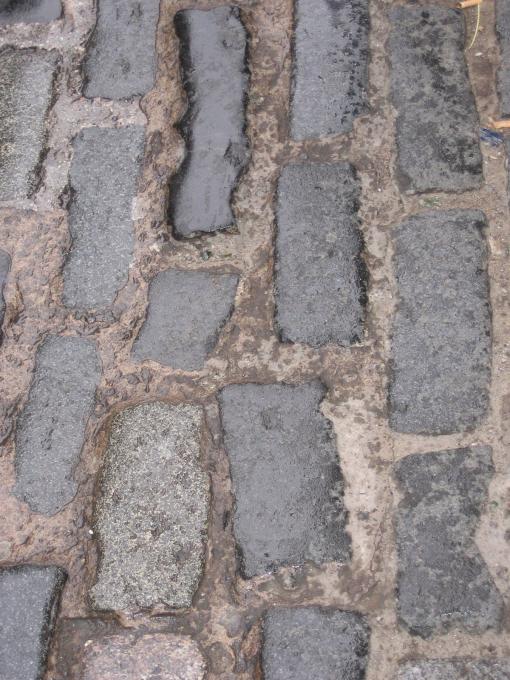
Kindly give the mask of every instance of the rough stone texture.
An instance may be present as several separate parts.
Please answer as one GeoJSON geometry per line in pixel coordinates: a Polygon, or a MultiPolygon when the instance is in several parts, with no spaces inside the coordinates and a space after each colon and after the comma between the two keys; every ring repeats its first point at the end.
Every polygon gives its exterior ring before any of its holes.
{"type": "Polygon", "coordinates": [[[205,676],[205,664],[197,644],[188,637],[156,633],[147,635],[119,635],[106,637],[100,640],[94,640],[85,648],[83,673],[79,680],[125,680],[129,679],[178,680],[202,680],[205,676]]]}
{"type": "Polygon", "coordinates": [[[510,680],[510,660],[506,659],[496,660],[483,660],[479,661],[458,659],[450,660],[414,661],[404,665],[397,676],[397,680],[510,680]]]}
{"type": "MultiPolygon", "coordinates": [[[[5,300],[3,295],[3,291],[11,265],[11,259],[8,253],[0,249],[0,327],[1,327],[3,323],[4,316],[5,310],[5,300]]],[[[2,337],[2,332],[0,328],[0,342],[2,337]]]]}
{"type": "Polygon", "coordinates": [[[175,25],[181,44],[180,58],[182,78],[188,101],[188,109],[178,125],[185,142],[186,154],[179,170],[171,180],[170,217],[175,234],[184,237],[199,232],[211,232],[233,226],[234,218],[231,208],[231,196],[240,175],[248,160],[248,145],[244,130],[245,124],[245,99],[247,95],[248,75],[246,64],[247,36],[237,8],[225,6],[209,10],[182,10],[176,14],[175,25]]]}
{"type": "Polygon", "coordinates": [[[502,610],[502,599],[480,554],[474,540],[477,527],[493,471],[490,447],[476,447],[407,456],[395,466],[395,473],[403,495],[396,517],[396,532],[399,564],[398,575],[398,611],[400,622],[413,633],[427,638],[434,633],[443,633],[452,628],[461,628],[471,633],[479,633],[499,626],[502,610]]]}
{"type": "Polygon", "coordinates": [[[399,302],[393,325],[392,354],[392,373],[390,383],[390,424],[397,431],[428,434],[449,433],[473,428],[484,418],[488,407],[491,351],[489,298],[486,259],[487,251],[483,230],[486,218],[480,211],[450,210],[421,213],[411,217],[396,229],[395,238],[396,245],[395,264],[399,302]]]}
{"type": "Polygon", "coordinates": [[[18,567],[0,569],[0,677],[4,680],[41,680],[45,670],[48,647],[52,635],[59,596],[64,584],[66,576],[63,570],[54,566],[46,567],[26,565],[18,567]]]}
{"type": "Polygon", "coordinates": [[[506,0],[496,0],[496,28],[498,36],[501,53],[500,67],[498,73],[498,91],[500,99],[500,108],[501,114],[506,116],[510,115],[510,3],[506,0]]]}
{"type": "Polygon", "coordinates": [[[215,347],[220,329],[231,314],[238,281],[237,274],[218,274],[198,271],[190,272],[174,270],[168,270],[159,273],[151,283],[149,293],[149,303],[147,317],[133,348],[133,356],[139,361],[150,359],[183,370],[199,370],[203,365],[209,352],[215,347]]]}
{"type": "Polygon", "coordinates": [[[320,403],[326,390],[319,382],[300,386],[274,385],[237,385],[226,387],[221,393],[220,399],[223,424],[235,499],[234,528],[243,575],[249,577],[289,565],[303,565],[307,560],[316,563],[347,560],[350,556],[350,539],[345,530],[346,516],[342,501],[343,483],[338,461],[334,438],[330,424],[320,412],[320,403]]]}
{"type": "Polygon", "coordinates": [[[349,345],[362,339],[365,296],[365,269],[361,259],[362,240],[358,227],[358,212],[360,188],[354,169],[348,163],[328,164],[307,164],[290,165],[284,168],[278,184],[277,207],[276,321],[284,341],[303,342],[317,347],[330,342],[349,345]]]}
{"type": "Polygon", "coordinates": [[[37,186],[39,165],[41,161],[45,139],[45,119],[52,99],[53,83],[58,59],[57,52],[30,49],[18,50],[7,48],[0,51],[0,201],[22,200],[30,196],[37,186]]]}
{"type": "Polygon", "coordinates": [[[102,473],[101,490],[95,510],[95,527],[99,542],[100,558],[97,581],[91,592],[92,605],[99,610],[131,610],[151,607],[160,603],[173,607],[188,607],[199,584],[202,572],[207,525],[209,494],[209,481],[200,461],[200,447],[202,416],[202,408],[187,405],[173,406],[156,402],[128,409],[114,418],[102,473]]]}
{"type": "Polygon", "coordinates": [[[71,201],[69,211],[69,225],[72,241],[70,252],[64,268],[64,282],[63,301],[66,306],[80,309],[103,308],[111,304],[117,292],[126,283],[133,250],[132,208],[144,145],[144,129],[136,125],[120,128],[86,128],[74,139],[74,153],[70,171],[71,201]]]}
{"type": "Polygon", "coordinates": [[[272,610],[265,617],[263,628],[263,667],[265,680],[346,680],[363,680],[368,659],[369,639],[370,632],[362,616],[355,613],[324,609],[316,607],[301,607],[293,609],[285,608],[272,610]]]}
{"type": "Polygon", "coordinates": [[[0,25],[23,22],[24,23],[45,23],[59,19],[62,14],[62,9],[61,0],[0,0],[0,25]]]}
{"type": "Polygon", "coordinates": [[[156,55],[155,51],[156,31],[159,14],[159,0],[98,0],[98,18],[84,66],[84,74],[85,78],[84,95],[89,98],[100,97],[111,99],[124,99],[147,93],[153,87],[156,70],[156,55]]]}
{"type": "Polygon", "coordinates": [[[389,45],[392,68],[391,81],[392,98],[398,112],[397,131],[398,165],[402,188],[411,191],[463,191],[479,187],[483,180],[481,155],[479,145],[479,123],[464,56],[465,42],[464,20],[460,11],[436,6],[414,7],[398,6],[390,12],[392,30],[389,45]]]}
{"type": "Polygon", "coordinates": [[[94,406],[94,397],[101,370],[94,342],[85,338],[54,336],[47,339],[38,350],[34,375],[27,402],[18,423],[16,434],[16,481],[13,492],[19,498],[28,504],[33,511],[48,515],[55,514],[75,497],[77,486],[73,475],[83,444],[86,424],[94,406]]]}
{"type": "Polygon", "coordinates": [[[369,26],[368,0],[352,0],[348,2],[335,0],[295,0],[295,32],[293,46],[292,92],[291,101],[291,134],[294,139],[303,139],[325,135],[350,132],[354,119],[367,109],[369,26]]]}

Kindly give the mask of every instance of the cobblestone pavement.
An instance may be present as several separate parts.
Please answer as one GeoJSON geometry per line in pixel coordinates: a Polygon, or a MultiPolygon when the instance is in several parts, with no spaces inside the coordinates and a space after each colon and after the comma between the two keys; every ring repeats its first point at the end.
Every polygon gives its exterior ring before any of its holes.
{"type": "Polygon", "coordinates": [[[449,0],[239,0],[236,6],[206,0],[0,0],[0,443],[0,679],[17,680],[510,680],[510,297],[510,223],[507,161],[510,141],[484,130],[490,119],[510,115],[510,6],[507,0],[482,0],[480,30],[470,50],[477,9],[457,10],[449,0]]]}

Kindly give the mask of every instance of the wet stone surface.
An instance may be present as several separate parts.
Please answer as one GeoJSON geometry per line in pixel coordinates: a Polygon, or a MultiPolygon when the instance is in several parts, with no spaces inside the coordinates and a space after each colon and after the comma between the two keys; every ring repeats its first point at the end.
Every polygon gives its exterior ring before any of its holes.
{"type": "Polygon", "coordinates": [[[291,136],[298,140],[325,135],[350,132],[355,118],[367,110],[369,27],[368,0],[355,0],[348,2],[340,2],[333,0],[296,0],[295,11],[295,31],[293,43],[292,93],[291,102],[291,136]]]}
{"type": "Polygon", "coordinates": [[[58,599],[66,578],[64,570],[52,566],[44,567],[26,565],[19,567],[0,569],[0,676],[3,680],[41,680],[45,671],[47,653],[53,630],[57,609],[58,599]]]}
{"type": "Polygon", "coordinates": [[[245,101],[248,85],[248,72],[246,66],[247,36],[237,7],[220,7],[210,10],[184,10],[176,13],[175,26],[181,45],[180,55],[182,79],[189,106],[178,126],[185,141],[185,157],[176,175],[170,181],[170,219],[176,236],[186,237],[198,232],[211,232],[234,226],[234,218],[231,208],[231,195],[248,160],[248,144],[245,132],[245,101]]]}
{"type": "Polygon", "coordinates": [[[363,680],[368,659],[370,630],[361,616],[355,613],[312,607],[291,608],[274,609],[265,616],[263,627],[263,651],[262,661],[265,680],[337,680],[363,680]]]}
{"type": "Polygon", "coordinates": [[[59,19],[62,14],[62,9],[61,0],[0,0],[0,25],[20,22],[35,23],[45,23],[59,19]]]}
{"type": "MultiPolygon", "coordinates": [[[[0,249],[0,326],[2,326],[5,312],[5,301],[3,293],[4,288],[6,283],[10,268],[11,264],[11,259],[8,253],[0,249]]],[[[2,332],[0,327],[0,340],[1,341],[2,336],[2,332]]]]}
{"type": "Polygon", "coordinates": [[[318,564],[331,561],[347,561],[350,556],[350,539],[345,530],[346,517],[342,499],[343,485],[332,428],[319,409],[326,390],[319,382],[300,386],[239,384],[227,387],[220,394],[221,413],[236,505],[234,520],[234,529],[243,575],[249,577],[271,571],[281,566],[298,566],[310,561],[318,564]]]}
{"type": "Polygon", "coordinates": [[[57,52],[31,49],[18,50],[7,48],[0,51],[0,201],[17,201],[28,198],[38,185],[38,171],[45,140],[45,129],[46,115],[50,105],[58,57],[57,52]]]}
{"type": "Polygon", "coordinates": [[[71,236],[71,247],[64,269],[64,281],[63,300],[65,305],[79,310],[102,309],[111,305],[119,289],[126,283],[133,252],[133,241],[132,208],[144,145],[144,130],[136,125],[120,128],[86,128],[75,138],[73,146],[74,153],[70,171],[71,200],[69,210],[69,228],[71,236]]]}
{"type": "Polygon", "coordinates": [[[155,402],[128,409],[114,418],[101,476],[101,487],[95,510],[95,526],[100,556],[97,580],[90,594],[94,608],[101,610],[139,610],[162,604],[168,607],[190,607],[202,573],[207,526],[209,495],[209,481],[200,461],[201,428],[203,417],[201,408],[187,405],[175,406],[155,402]]]}
{"type": "Polygon", "coordinates": [[[205,664],[197,644],[189,638],[182,636],[155,634],[147,635],[122,635],[108,636],[101,640],[94,640],[86,647],[82,674],[78,680],[120,680],[144,678],[158,680],[202,680],[205,676],[205,664]]]}
{"type": "Polygon", "coordinates": [[[480,211],[451,210],[422,213],[412,216],[395,230],[395,263],[398,294],[398,306],[393,325],[392,352],[392,371],[390,383],[390,424],[396,431],[433,434],[454,432],[474,428],[484,417],[488,407],[491,351],[489,296],[486,259],[487,251],[484,234],[485,218],[480,211]]]}
{"type": "Polygon", "coordinates": [[[100,366],[94,342],[85,338],[54,336],[45,340],[37,353],[34,375],[27,402],[18,422],[16,434],[16,481],[13,491],[16,496],[28,504],[33,511],[48,515],[55,514],[74,498],[77,489],[74,473],[84,441],[85,427],[93,409],[95,392],[100,376],[100,366]]]}
{"type": "Polygon", "coordinates": [[[483,180],[481,155],[479,147],[479,123],[464,56],[465,42],[464,20],[460,11],[438,7],[409,7],[401,6],[391,10],[392,31],[389,45],[391,64],[391,86],[393,102],[398,112],[397,131],[398,164],[402,189],[413,191],[463,191],[479,187],[483,180]]]}
{"type": "Polygon", "coordinates": [[[147,317],[133,348],[133,357],[139,361],[149,359],[183,370],[198,370],[202,367],[208,355],[215,347],[220,330],[230,315],[233,308],[238,279],[236,274],[220,274],[196,271],[167,270],[159,273],[151,283],[149,291],[149,303],[147,317]]]}
{"type": "Polygon", "coordinates": [[[333,164],[298,164],[285,167],[278,183],[277,206],[276,281],[276,321],[283,340],[319,346],[330,342],[349,345],[362,339],[365,295],[365,273],[361,258],[362,241],[358,226],[357,212],[359,207],[360,187],[354,168],[346,163],[333,164]]]}
{"type": "Polygon", "coordinates": [[[495,4],[496,6],[496,25],[501,53],[501,60],[498,75],[498,89],[500,101],[500,113],[506,116],[510,115],[510,4],[505,0],[497,0],[495,4]]]}
{"type": "Polygon", "coordinates": [[[397,511],[396,532],[398,555],[398,613],[400,621],[411,633],[424,637],[460,628],[471,633],[479,633],[499,626],[502,613],[502,598],[474,541],[483,506],[487,499],[487,489],[493,473],[490,447],[478,447],[411,455],[395,465],[395,472],[403,497],[397,511]]]}
{"type": "Polygon", "coordinates": [[[145,94],[153,87],[156,70],[156,31],[159,14],[159,0],[98,0],[98,18],[84,66],[85,81],[84,92],[85,97],[102,97],[110,99],[124,99],[145,94]]]}
{"type": "Polygon", "coordinates": [[[490,660],[483,660],[479,661],[456,659],[454,660],[439,660],[412,662],[404,665],[397,676],[397,680],[510,680],[510,659],[490,660]]]}

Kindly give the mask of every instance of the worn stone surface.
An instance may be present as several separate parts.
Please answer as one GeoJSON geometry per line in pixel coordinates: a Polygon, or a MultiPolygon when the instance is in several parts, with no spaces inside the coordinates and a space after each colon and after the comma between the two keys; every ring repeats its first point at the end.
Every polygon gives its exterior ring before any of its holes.
{"type": "Polygon", "coordinates": [[[78,462],[84,439],[86,423],[93,410],[95,392],[100,376],[100,366],[94,342],[85,338],[54,336],[46,339],[37,352],[35,370],[26,405],[19,419],[16,434],[16,482],[13,490],[15,495],[30,506],[33,511],[48,515],[55,514],[74,498],[77,487],[74,477],[74,470],[78,462]]]}
{"type": "Polygon", "coordinates": [[[0,201],[12,201],[26,199],[37,188],[39,165],[42,158],[45,136],[45,124],[47,112],[50,106],[58,58],[56,51],[47,51],[31,49],[18,50],[10,48],[6,48],[0,51],[0,201]]]}
{"type": "Polygon", "coordinates": [[[159,14],[159,0],[98,0],[98,18],[84,65],[84,74],[85,78],[84,93],[86,97],[102,97],[110,99],[124,99],[146,94],[153,86],[156,70],[156,54],[155,49],[156,31],[159,14]]]}
{"type": "Polygon", "coordinates": [[[0,342],[2,337],[1,325],[2,327],[5,311],[5,300],[3,294],[3,290],[7,279],[11,264],[11,259],[8,253],[0,249],[0,342]]]}
{"type": "Polygon", "coordinates": [[[350,132],[355,118],[367,110],[369,34],[368,0],[356,0],[348,2],[339,2],[335,0],[295,0],[295,31],[293,43],[292,93],[291,100],[291,135],[295,140],[332,134],[350,132]]]}
{"type": "Polygon", "coordinates": [[[411,633],[425,637],[454,628],[461,628],[471,633],[479,633],[499,626],[502,613],[502,599],[480,554],[474,540],[483,506],[487,499],[487,488],[493,473],[490,447],[478,446],[469,448],[410,455],[395,465],[395,474],[403,495],[396,515],[396,534],[398,553],[398,613],[400,621],[411,633]]]}
{"type": "Polygon", "coordinates": [[[228,386],[220,394],[222,419],[235,499],[234,529],[243,574],[248,577],[274,570],[281,566],[302,565],[307,561],[318,563],[347,560],[350,556],[350,539],[345,530],[346,517],[342,499],[343,484],[331,426],[319,410],[326,389],[318,382],[300,386],[247,384],[228,386]]]}
{"type": "Polygon", "coordinates": [[[498,90],[500,101],[500,111],[502,115],[510,115],[510,4],[505,0],[497,0],[495,4],[496,8],[496,26],[501,54],[501,59],[498,74],[498,90]]]}
{"type": "Polygon", "coordinates": [[[480,211],[450,210],[423,213],[412,216],[397,228],[395,234],[395,263],[398,294],[398,306],[393,325],[392,352],[392,373],[390,381],[390,423],[394,429],[404,432],[439,434],[471,429],[481,422],[488,408],[491,352],[489,296],[486,259],[487,251],[484,235],[485,217],[480,211]]]}
{"type": "Polygon", "coordinates": [[[397,130],[398,166],[402,188],[411,191],[463,191],[479,187],[483,181],[482,160],[479,145],[479,123],[464,56],[465,42],[464,22],[461,11],[437,6],[415,7],[400,6],[390,10],[392,29],[389,45],[391,64],[391,84],[392,98],[398,113],[397,130]]]}
{"type": "Polygon", "coordinates": [[[263,668],[265,680],[339,680],[363,680],[368,659],[370,629],[359,614],[315,607],[277,608],[270,611],[265,617],[263,627],[263,668]]]}
{"type": "Polygon", "coordinates": [[[472,660],[455,659],[453,660],[439,660],[410,662],[404,665],[397,676],[397,680],[510,680],[510,659],[497,659],[476,661],[472,660]]]}
{"type": "Polygon", "coordinates": [[[196,370],[202,368],[208,354],[214,349],[220,330],[232,311],[238,280],[236,274],[220,274],[196,271],[167,270],[159,273],[151,283],[149,293],[149,303],[147,317],[133,348],[133,357],[139,361],[150,359],[182,370],[196,370]]]}
{"type": "Polygon", "coordinates": [[[278,185],[277,206],[276,321],[283,339],[318,346],[331,342],[347,346],[362,339],[365,296],[365,269],[361,259],[362,239],[359,231],[357,214],[361,188],[354,169],[348,163],[328,164],[307,164],[289,165],[283,169],[278,185]]]}
{"type": "Polygon", "coordinates": [[[52,635],[57,609],[58,599],[66,578],[65,573],[62,569],[53,566],[47,567],[25,565],[20,567],[0,569],[0,677],[4,680],[41,680],[45,671],[48,646],[52,635]]]}
{"type": "Polygon", "coordinates": [[[69,209],[69,226],[72,242],[70,251],[64,269],[64,281],[63,300],[66,306],[81,309],[104,308],[111,305],[117,292],[126,282],[133,251],[132,208],[144,145],[144,129],[137,126],[127,126],[122,128],[86,128],[75,138],[73,146],[74,153],[70,171],[71,202],[69,209]]]}
{"type": "Polygon", "coordinates": [[[62,9],[61,0],[0,0],[0,25],[20,22],[35,23],[45,23],[59,19],[62,14],[62,9]]]}
{"type": "Polygon", "coordinates": [[[114,418],[101,476],[101,488],[95,510],[95,530],[98,537],[100,557],[97,581],[92,589],[91,598],[94,608],[102,610],[135,610],[151,607],[160,603],[170,607],[189,607],[202,575],[207,525],[209,494],[209,481],[200,460],[202,408],[187,405],[173,406],[156,402],[128,409],[114,418]]]}
{"type": "Polygon", "coordinates": [[[144,678],[158,680],[202,680],[205,676],[205,664],[197,644],[188,637],[157,633],[145,635],[121,635],[109,636],[99,640],[94,640],[85,648],[83,672],[79,680],[113,680],[140,679],[144,678]]]}
{"type": "Polygon", "coordinates": [[[240,175],[248,160],[248,145],[245,133],[245,99],[247,95],[248,75],[246,64],[247,36],[237,8],[224,6],[209,10],[182,10],[176,14],[175,25],[181,44],[180,56],[182,78],[188,101],[188,108],[178,126],[185,140],[185,157],[176,175],[172,178],[170,188],[170,218],[176,236],[190,236],[197,232],[210,232],[227,228],[235,224],[231,206],[231,196],[240,175]]]}

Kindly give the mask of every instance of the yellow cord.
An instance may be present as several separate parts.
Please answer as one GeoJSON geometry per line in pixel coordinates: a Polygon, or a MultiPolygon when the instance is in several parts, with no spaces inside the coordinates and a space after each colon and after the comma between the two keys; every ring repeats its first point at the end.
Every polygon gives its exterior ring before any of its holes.
{"type": "Polygon", "coordinates": [[[467,49],[469,49],[468,50],[472,48],[475,42],[479,29],[480,25],[481,13],[481,1],[477,6],[477,18],[475,30],[472,40],[467,49]]]}

